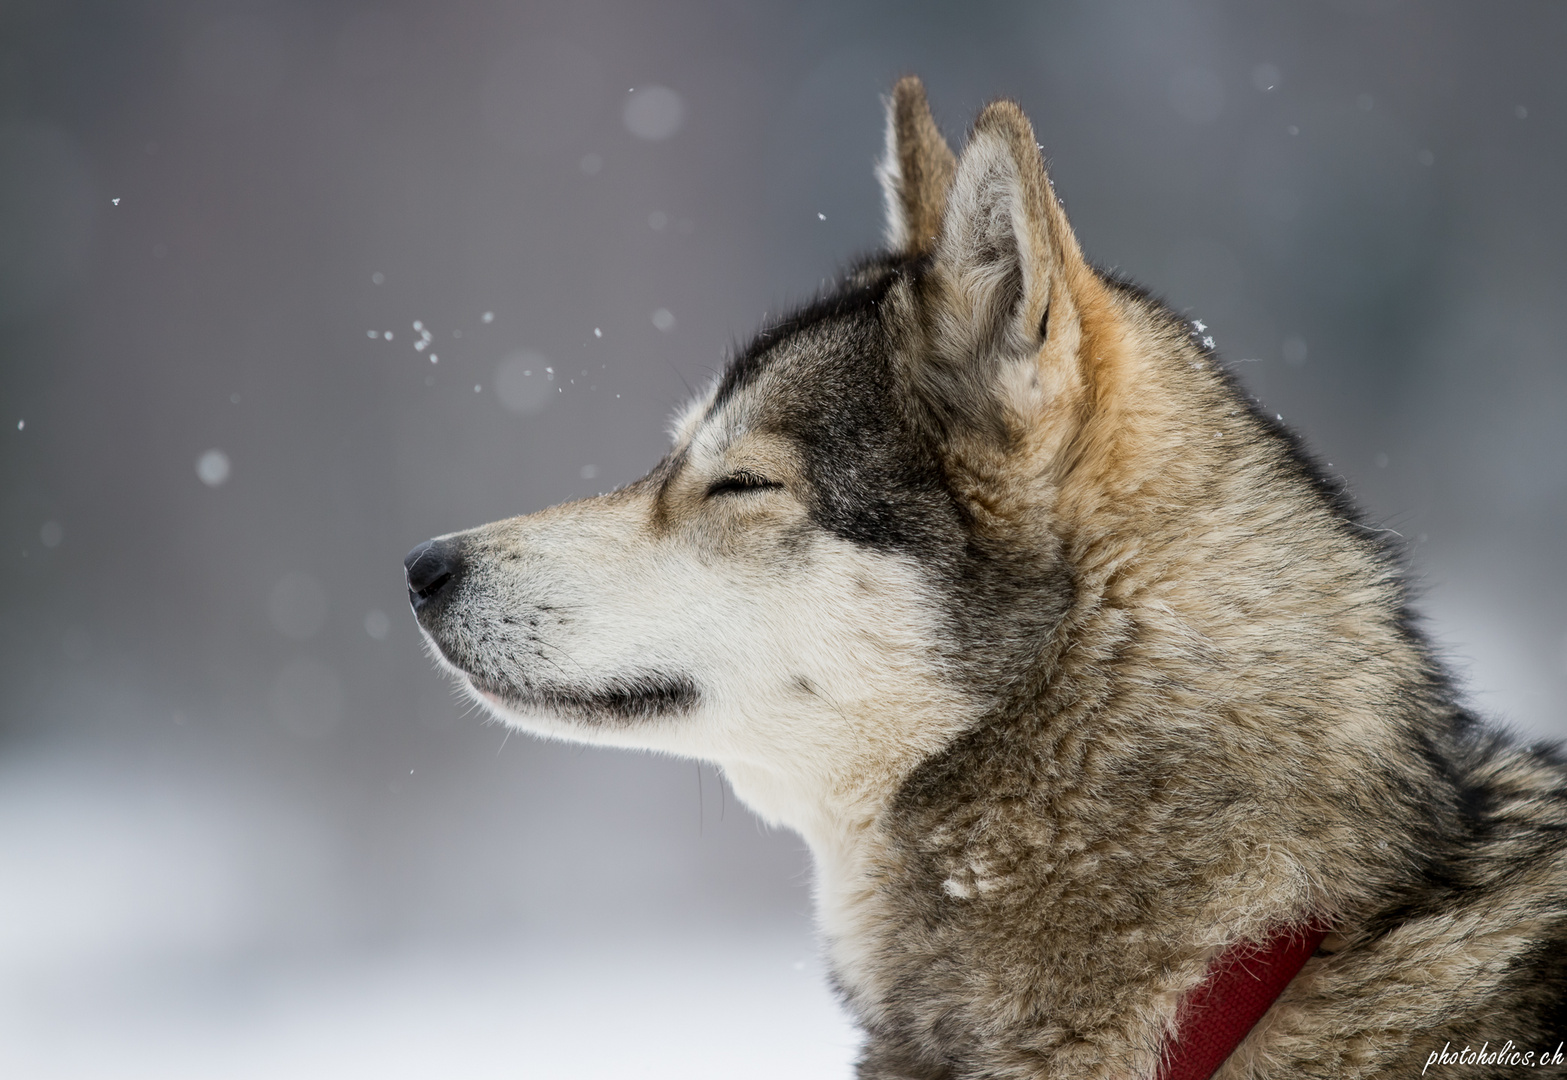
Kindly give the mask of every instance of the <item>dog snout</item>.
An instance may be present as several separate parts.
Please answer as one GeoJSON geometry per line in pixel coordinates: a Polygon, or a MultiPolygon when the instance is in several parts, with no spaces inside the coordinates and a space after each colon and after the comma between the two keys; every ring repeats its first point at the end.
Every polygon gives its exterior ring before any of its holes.
{"type": "Polygon", "coordinates": [[[451,594],[462,575],[463,561],[460,545],[453,539],[438,539],[424,542],[412,549],[405,558],[404,564],[410,603],[414,613],[422,618],[432,615],[451,594]]]}

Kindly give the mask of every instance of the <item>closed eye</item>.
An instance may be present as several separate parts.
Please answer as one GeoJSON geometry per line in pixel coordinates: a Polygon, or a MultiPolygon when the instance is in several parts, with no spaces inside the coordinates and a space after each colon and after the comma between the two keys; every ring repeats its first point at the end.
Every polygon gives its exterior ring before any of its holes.
{"type": "Polygon", "coordinates": [[[783,485],[754,473],[741,471],[730,474],[713,482],[707,490],[706,497],[711,498],[720,496],[769,489],[780,489],[783,485]]]}

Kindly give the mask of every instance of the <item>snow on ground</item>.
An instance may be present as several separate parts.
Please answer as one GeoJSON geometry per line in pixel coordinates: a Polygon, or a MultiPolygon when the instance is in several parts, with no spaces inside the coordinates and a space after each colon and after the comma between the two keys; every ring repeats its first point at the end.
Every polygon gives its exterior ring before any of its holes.
{"type": "Polygon", "coordinates": [[[332,879],[341,859],[312,838],[310,822],[229,783],[197,784],[75,759],[0,760],[0,1077],[27,1080],[286,1080],[553,1078],[580,1080],[652,1078],[847,1078],[858,1040],[830,992],[806,925],[680,926],[626,912],[536,912],[527,926],[365,933],[353,917],[354,893],[332,879]]]}
{"type": "Polygon", "coordinates": [[[430,947],[268,964],[259,970],[185,968],[120,972],[72,992],[34,992],[12,985],[0,1010],[0,1076],[81,1080],[257,1080],[323,1078],[562,1078],[566,1080],[849,1077],[857,1038],[830,994],[806,940],[728,940],[695,936],[594,948],[578,940],[549,947],[521,939],[455,951],[430,947]]]}

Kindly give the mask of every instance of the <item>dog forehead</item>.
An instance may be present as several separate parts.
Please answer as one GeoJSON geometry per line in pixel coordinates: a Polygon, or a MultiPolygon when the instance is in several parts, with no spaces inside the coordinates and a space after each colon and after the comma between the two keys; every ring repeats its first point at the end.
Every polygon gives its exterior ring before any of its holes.
{"type": "Polygon", "coordinates": [[[755,410],[754,399],[747,395],[717,403],[709,402],[691,425],[686,443],[686,455],[688,460],[699,467],[719,461],[728,449],[741,439],[751,428],[755,410]]]}
{"type": "Polygon", "coordinates": [[[817,427],[823,414],[851,407],[851,400],[883,388],[874,315],[857,311],[831,314],[805,322],[790,320],[760,334],[750,347],[732,360],[706,395],[691,404],[676,424],[675,441],[693,462],[715,459],[750,433],[787,434],[812,419],[817,427]]]}

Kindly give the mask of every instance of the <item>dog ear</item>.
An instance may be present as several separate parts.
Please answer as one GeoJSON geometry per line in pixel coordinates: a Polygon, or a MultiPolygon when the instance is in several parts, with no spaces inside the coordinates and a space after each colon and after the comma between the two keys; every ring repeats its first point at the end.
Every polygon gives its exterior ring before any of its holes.
{"type": "Polygon", "coordinates": [[[891,96],[885,99],[887,117],[885,154],[877,169],[886,205],[886,238],[891,251],[915,257],[930,250],[940,229],[949,190],[956,168],[956,159],[933,120],[920,79],[907,75],[894,86],[891,96]]]}
{"type": "Polygon", "coordinates": [[[1069,300],[1069,286],[1084,260],[1048,179],[1031,124],[1015,103],[1001,100],[986,107],[979,116],[958,165],[948,197],[941,230],[933,250],[932,280],[940,307],[936,327],[942,345],[952,358],[1011,357],[1037,352],[1049,337],[1051,316],[1067,312],[1051,312],[1052,298],[1069,300]]]}
{"type": "Polygon", "coordinates": [[[948,190],[941,226],[918,287],[925,346],[913,372],[922,397],[948,430],[985,428],[997,434],[1034,428],[1082,393],[1087,372],[1083,370],[1084,313],[1102,309],[1102,284],[1085,260],[1049,181],[1031,125],[1016,104],[1004,100],[987,106],[978,117],[948,190]]]}

